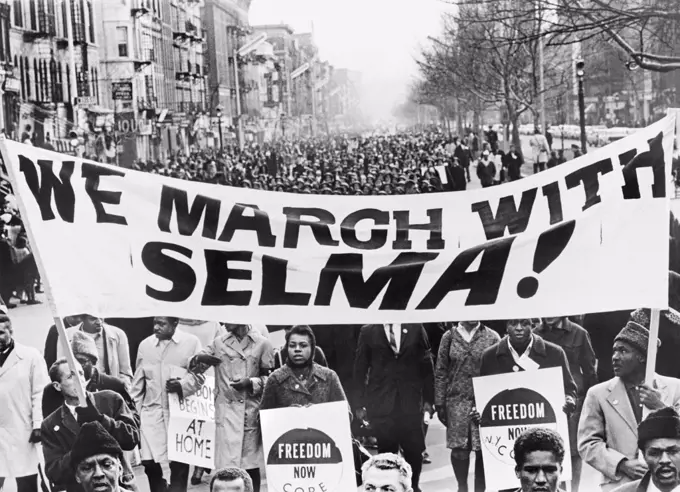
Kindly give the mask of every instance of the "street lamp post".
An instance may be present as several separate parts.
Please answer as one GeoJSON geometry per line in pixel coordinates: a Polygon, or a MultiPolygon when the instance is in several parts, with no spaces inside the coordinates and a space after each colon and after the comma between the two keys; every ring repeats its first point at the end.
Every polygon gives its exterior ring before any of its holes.
{"type": "Polygon", "coordinates": [[[216,113],[218,118],[219,135],[220,145],[220,150],[223,151],[223,141],[222,120],[222,107],[220,104],[215,110],[216,113]]]}
{"type": "Polygon", "coordinates": [[[578,81],[578,100],[579,110],[580,128],[581,150],[584,155],[587,151],[586,122],[585,117],[584,79],[584,68],[585,64],[583,59],[576,60],[576,73],[578,81]]]}

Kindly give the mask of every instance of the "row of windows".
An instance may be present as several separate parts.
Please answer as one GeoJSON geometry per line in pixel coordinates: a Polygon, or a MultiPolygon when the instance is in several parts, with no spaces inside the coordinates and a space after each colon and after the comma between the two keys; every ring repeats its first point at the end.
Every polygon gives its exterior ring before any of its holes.
{"type": "Polygon", "coordinates": [[[28,29],[32,31],[48,33],[53,36],[67,37],[67,8],[66,1],[70,2],[74,41],[95,43],[95,29],[92,0],[60,0],[60,9],[55,8],[57,0],[12,0],[12,20],[15,27],[28,29]]]}
{"type": "MultiPolygon", "coordinates": [[[[14,63],[19,69],[21,76],[21,96],[23,100],[43,102],[68,102],[71,86],[69,65],[60,62],[34,59],[30,61],[28,57],[19,57],[14,56],[14,63]]],[[[79,95],[93,95],[99,99],[98,72],[96,68],[92,67],[87,75],[81,74],[82,79],[79,89],[79,95]]]]}

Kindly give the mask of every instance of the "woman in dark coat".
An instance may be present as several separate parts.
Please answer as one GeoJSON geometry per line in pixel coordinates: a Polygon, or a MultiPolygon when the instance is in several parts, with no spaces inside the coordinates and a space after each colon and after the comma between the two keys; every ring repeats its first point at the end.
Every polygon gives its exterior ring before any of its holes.
{"type": "Polygon", "coordinates": [[[313,356],[316,346],[316,340],[313,332],[309,326],[299,325],[293,327],[286,335],[286,344],[284,348],[288,356],[284,365],[272,373],[266,381],[261,404],[261,410],[342,401],[347,400],[338,376],[334,371],[313,362],[313,356]]]}

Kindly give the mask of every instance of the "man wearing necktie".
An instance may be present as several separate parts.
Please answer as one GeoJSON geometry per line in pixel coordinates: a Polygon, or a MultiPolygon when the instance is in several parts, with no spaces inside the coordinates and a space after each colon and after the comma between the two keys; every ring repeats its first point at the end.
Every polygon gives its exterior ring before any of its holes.
{"type": "Polygon", "coordinates": [[[434,397],[434,372],[430,344],[422,324],[386,324],[363,326],[359,337],[354,369],[355,384],[358,389],[354,399],[357,417],[362,420],[367,418],[377,438],[379,453],[398,453],[400,449],[413,470],[412,485],[414,492],[419,492],[418,484],[422,465],[422,452],[426,448],[422,423],[424,411],[432,414],[434,397]]]}

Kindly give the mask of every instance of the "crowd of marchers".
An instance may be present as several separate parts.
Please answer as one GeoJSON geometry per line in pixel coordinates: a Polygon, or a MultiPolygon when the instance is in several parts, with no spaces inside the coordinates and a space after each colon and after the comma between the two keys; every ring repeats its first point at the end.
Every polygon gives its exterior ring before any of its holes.
{"type": "MultiPolygon", "coordinates": [[[[629,313],[610,343],[611,360],[598,357],[589,332],[574,320],[588,323],[588,317],[561,317],[484,322],[475,321],[429,324],[396,324],[274,327],[197,321],[160,316],[149,320],[135,320],[136,327],[123,320],[103,320],[89,314],[65,318],[67,339],[77,363],[70,367],[54,326],[48,334],[44,354],[15,342],[8,308],[0,308],[0,478],[16,478],[19,492],[36,492],[40,484],[55,492],[137,491],[141,485],[133,467],[142,465],[151,492],[182,492],[210,476],[211,488],[234,479],[244,487],[226,490],[260,490],[263,455],[259,410],[346,401],[353,428],[357,485],[367,490],[420,491],[420,473],[428,462],[423,415],[436,416],[446,427],[446,441],[458,491],[467,492],[470,461],[474,453],[474,491],[486,490],[479,427],[484,424],[475,403],[472,377],[557,367],[561,370],[569,428],[569,457],[559,436],[545,429],[531,430],[514,444],[529,450],[514,454],[522,486],[537,491],[534,481],[546,481],[545,491],[557,486],[564,459],[571,459],[572,490],[591,489],[595,484],[578,484],[583,460],[600,472],[602,492],[643,487],[669,492],[680,484],[680,379],[656,373],[652,381],[644,380],[649,339],[650,310],[642,309],[629,313]],[[186,398],[199,390],[207,373],[215,377],[215,472],[169,461],[169,477],[163,473],[168,460],[169,393],[186,398]],[[130,340],[128,336],[145,331],[139,323],[150,322],[152,332],[142,340],[130,340]],[[273,347],[272,332],[285,329],[285,344],[273,347]],[[86,389],[86,405],[79,400],[78,383],[86,389]],[[605,380],[598,376],[606,364],[613,375],[605,380]],[[394,490],[379,481],[396,479],[394,490]],[[375,448],[380,454],[372,459],[366,449],[375,448]]],[[[671,309],[662,313],[662,326],[679,331],[680,320],[671,309]]]]}

